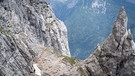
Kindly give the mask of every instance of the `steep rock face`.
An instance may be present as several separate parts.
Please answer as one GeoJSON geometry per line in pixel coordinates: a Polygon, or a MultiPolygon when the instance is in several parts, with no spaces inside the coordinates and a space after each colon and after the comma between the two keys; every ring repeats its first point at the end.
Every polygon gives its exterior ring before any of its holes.
{"type": "Polygon", "coordinates": [[[43,71],[43,75],[58,76],[134,76],[135,74],[135,56],[134,52],[135,48],[135,44],[132,37],[130,30],[127,30],[127,23],[128,19],[125,12],[124,7],[122,7],[114,24],[112,32],[102,45],[97,45],[97,46],[93,54],[90,55],[86,60],[82,61],[77,61],[72,65],[67,63],[71,62],[73,63],[73,59],[69,58],[66,58],[66,61],[68,62],[63,62],[63,60],[65,60],[65,57],[56,55],[49,53],[49,56],[47,55],[48,53],[44,53],[42,57],[37,61],[37,63],[42,71],[43,71]],[[50,61],[51,60],[53,61],[50,61]]]}
{"type": "Polygon", "coordinates": [[[106,40],[100,47],[99,44],[93,54],[90,55],[90,57],[83,61],[79,61],[73,58],[68,57],[66,57],[71,55],[70,54],[68,47],[67,36],[67,31],[65,25],[60,20],[56,19],[52,11],[50,6],[46,3],[46,0],[0,0],[0,55],[0,76],[33,76],[36,69],[31,65],[35,64],[33,65],[38,68],[39,66],[40,73],[35,72],[41,76],[134,76],[135,74],[135,64],[134,59],[135,61],[135,56],[134,49],[135,51],[135,46],[130,30],[127,30],[127,22],[128,20],[124,8],[122,7],[116,20],[114,24],[113,30],[112,32],[106,40]],[[63,55],[67,55],[67,56],[63,56],[63,55]]]}
{"type": "Polygon", "coordinates": [[[51,48],[59,52],[64,55],[70,56],[69,48],[68,47],[67,34],[67,30],[63,22],[62,22],[56,18],[52,11],[51,7],[47,4],[46,0],[0,0],[0,76],[28,76],[32,74],[30,73],[34,73],[34,69],[32,65],[34,61],[38,59],[43,51],[45,47],[51,48]]]}
{"type": "Polygon", "coordinates": [[[98,45],[94,53],[88,58],[84,61],[84,65],[82,66],[85,68],[87,75],[94,76],[134,76],[135,74],[135,53],[134,55],[135,49],[135,45],[132,36],[129,29],[128,31],[127,28],[127,21],[128,21],[124,7],[122,7],[114,24],[112,32],[109,36],[101,46],[98,45]]]}

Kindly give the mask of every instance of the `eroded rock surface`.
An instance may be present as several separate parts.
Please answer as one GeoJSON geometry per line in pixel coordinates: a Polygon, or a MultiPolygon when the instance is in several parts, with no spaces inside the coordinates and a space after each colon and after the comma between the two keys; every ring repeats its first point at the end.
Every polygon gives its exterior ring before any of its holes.
{"type": "Polygon", "coordinates": [[[42,52],[44,47],[47,47],[52,49],[64,55],[69,56],[70,56],[69,48],[68,47],[67,30],[63,22],[57,19],[53,13],[53,12],[50,6],[46,1],[47,0],[0,0],[0,76],[28,76],[32,74],[30,73],[34,73],[33,62],[39,58],[42,52]]]}
{"type": "Polygon", "coordinates": [[[127,30],[127,23],[128,19],[125,12],[124,7],[121,8],[117,18],[114,24],[112,32],[102,45],[98,45],[95,50],[93,54],[92,54],[85,60],[81,61],[71,57],[67,57],[71,55],[70,54],[68,46],[67,31],[67,30],[63,22],[62,22],[55,17],[51,8],[46,1],[47,0],[0,0],[0,76],[36,76],[35,73],[40,76],[135,76],[135,44],[132,37],[130,30],[127,30]]]}
{"type": "MultiPolygon", "coordinates": [[[[93,54],[90,55],[86,60],[74,62],[76,63],[72,65],[67,63],[63,63],[63,58],[65,57],[60,56],[56,56],[53,54],[45,53],[42,59],[42,56],[41,58],[42,60],[39,59],[37,63],[38,63],[40,68],[43,70],[44,74],[47,74],[51,76],[88,76],[134,76],[135,74],[135,52],[134,54],[135,48],[135,44],[132,37],[130,30],[131,29],[127,30],[127,22],[128,20],[124,7],[122,7],[114,24],[112,32],[101,46],[99,45],[98,44],[93,54]],[[51,59],[55,61],[51,61],[48,59],[51,59]],[[50,54],[49,55],[49,56],[46,55],[50,54]],[[46,65],[47,64],[49,65],[46,65]],[[44,66],[46,67],[43,67],[44,66]]],[[[69,60],[72,61],[72,59],[69,60]]]]}
{"type": "Polygon", "coordinates": [[[122,7],[114,24],[112,32],[109,36],[101,46],[98,45],[96,49],[93,54],[91,54],[89,58],[87,58],[84,62],[85,65],[84,66],[86,69],[88,73],[88,75],[95,76],[134,76],[135,74],[135,53],[134,55],[135,49],[135,44],[132,37],[130,30],[131,29],[127,30],[127,22],[128,20],[124,7],[122,7]]]}

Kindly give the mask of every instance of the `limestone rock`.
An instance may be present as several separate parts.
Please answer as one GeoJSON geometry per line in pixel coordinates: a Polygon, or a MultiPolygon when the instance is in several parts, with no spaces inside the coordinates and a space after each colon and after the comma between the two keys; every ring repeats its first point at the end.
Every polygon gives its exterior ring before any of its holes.
{"type": "Polygon", "coordinates": [[[135,44],[132,37],[130,30],[127,31],[127,21],[128,21],[126,13],[124,7],[122,7],[115,22],[114,23],[113,30],[112,32],[102,45],[97,47],[97,48],[91,56],[90,54],[90,57],[84,61],[85,66],[87,71],[90,76],[134,76],[135,74],[135,56],[134,52],[135,50],[135,44]]]}
{"type": "Polygon", "coordinates": [[[66,27],[63,22],[57,19],[53,13],[53,12],[50,6],[46,1],[47,0],[0,0],[0,76],[28,76],[35,72],[35,71],[32,65],[33,65],[33,61],[36,61],[40,56],[44,50],[42,49],[45,47],[51,48],[52,49],[64,55],[69,56],[70,56],[70,54],[68,46],[67,31],[66,27]]]}
{"type": "MultiPolygon", "coordinates": [[[[68,64],[68,62],[67,63],[63,63],[63,58],[62,56],[58,56],[53,54],[45,53],[43,56],[43,58],[40,58],[37,63],[38,63],[40,68],[41,68],[44,73],[44,75],[57,76],[134,76],[135,74],[135,61],[135,54],[134,52],[135,48],[135,44],[132,37],[130,30],[127,30],[127,23],[128,19],[126,15],[126,13],[124,7],[122,7],[114,24],[112,32],[101,46],[99,45],[98,44],[93,54],[90,55],[86,60],[78,61],[73,65],[68,64]],[[49,56],[47,55],[49,54],[49,56]],[[51,61],[52,60],[54,61],[51,61]],[[46,67],[43,67],[44,66],[46,67]]],[[[68,60],[72,61],[72,59],[67,59],[67,62],[68,60]]]]}
{"type": "Polygon", "coordinates": [[[46,1],[47,0],[0,0],[0,76],[36,76],[35,74],[39,75],[40,76],[135,76],[135,44],[132,36],[130,30],[127,30],[127,21],[128,21],[124,7],[121,8],[117,18],[114,24],[112,32],[102,45],[97,45],[97,46],[93,54],[92,54],[85,60],[78,60],[74,58],[70,57],[70,51],[69,53],[67,34],[67,30],[63,22],[57,19],[53,13],[52,9],[46,1]]]}

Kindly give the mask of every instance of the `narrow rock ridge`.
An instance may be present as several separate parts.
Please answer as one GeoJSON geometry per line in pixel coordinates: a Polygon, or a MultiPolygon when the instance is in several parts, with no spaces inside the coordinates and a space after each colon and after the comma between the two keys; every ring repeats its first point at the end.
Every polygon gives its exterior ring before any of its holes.
{"type": "Polygon", "coordinates": [[[57,19],[53,13],[53,12],[50,6],[46,1],[47,0],[0,0],[0,76],[29,76],[35,72],[34,68],[33,67],[33,61],[36,61],[41,55],[45,50],[44,48],[49,48],[54,50],[64,55],[69,56],[70,56],[69,48],[68,46],[67,31],[66,27],[63,22],[57,19]]]}
{"type": "Polygon", "coordinates": [[[86,72],[87,75],[94,76],[134,76],[135,74],[135,53],[134,55],[135,48],[135,44],[133,40],[133,38],[131,34],[130,29],[127,32],[127,22],[128,20],[124,7],[122,7],[114,24],[112,32],[109,36],[101,46],[98,45],[96,49],[93,54],[89,55],[91,56],[85,60],[84,63],[83,67],[85,68],[86,72]]]}

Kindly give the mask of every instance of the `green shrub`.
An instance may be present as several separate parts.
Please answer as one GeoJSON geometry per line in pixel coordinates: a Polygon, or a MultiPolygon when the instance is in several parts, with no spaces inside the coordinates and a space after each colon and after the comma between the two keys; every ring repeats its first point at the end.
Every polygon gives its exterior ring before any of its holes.
{"type": "Polygon", "coordinates": [[[63,60],[71,64],[72,65],[76,63],[76,59],[72,57],[64,56],[63,60]]]}

